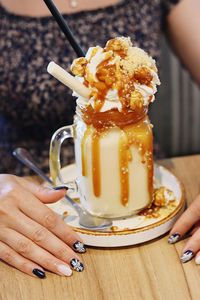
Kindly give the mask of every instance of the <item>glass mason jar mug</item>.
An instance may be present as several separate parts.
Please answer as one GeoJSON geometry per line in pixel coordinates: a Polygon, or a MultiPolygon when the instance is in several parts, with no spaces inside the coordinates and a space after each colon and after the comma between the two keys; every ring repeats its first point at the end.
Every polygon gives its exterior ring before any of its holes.
{"type": "Polygon", "coordinates": [[[70,138],[74,138],[75,154],[75,158],[77,170],[77,179],[76,181],[81,204],[90,214],[101,217],[112,218],[119,218],[131,216],[149,205],[152,201],[153,185],[153,169],[152,146],[153,142],[152,133],[152,127],[147,115],[147,109],[143,108],[137,112],[121,113],[114,109],[103,113],[99,112],[94,112],[90,106],[83,111],[78,106],[73,125],[63,127],[57,130],[52,137],[50,149],[50,169],[52,178],[55,183],[64,183],[60,174],[60,150],[62,142],[66,139],[70,138]]]}

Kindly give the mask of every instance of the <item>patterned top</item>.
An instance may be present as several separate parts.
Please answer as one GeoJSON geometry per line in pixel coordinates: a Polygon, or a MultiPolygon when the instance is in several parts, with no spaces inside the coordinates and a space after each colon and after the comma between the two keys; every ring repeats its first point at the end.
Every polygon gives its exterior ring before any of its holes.
{"type": "MultiPolygon", "coordinates": [[[[17,147],[25,147],[30,150],[45,171],[48,171],[48,154],[50,138],[55,130],[62,126],[72,123],[75,110],[75,100],[68,89],[48,74],[46,70],[49,61],[53,60],[67,70],[76,56],[52,17],[29,17],[16,15],[9,12],[0,5],[0,51],[1,55],[0,66],[0,153],[1,160],[0,167],[0,173],[8,172],[19,175],[28,174],[28,170],[20,165],[12,156],[13,149],[17,147]]],[[[116,36],[130,36],[135,45],[141,47],[157,60],[159,59],[159,37],[167,14],[171,8],[179,0],[156,0],[152,1],[138,0],[125,0],[116,5],[97,10],[80,12],[64,16],[80,44],[85,51],[91,46],[99,45],[104,46],[107,40],[116,36]]],[[[73,161],[73,147],[70,140],[67,147],[63,147],[64,165],[73,161]]]]}

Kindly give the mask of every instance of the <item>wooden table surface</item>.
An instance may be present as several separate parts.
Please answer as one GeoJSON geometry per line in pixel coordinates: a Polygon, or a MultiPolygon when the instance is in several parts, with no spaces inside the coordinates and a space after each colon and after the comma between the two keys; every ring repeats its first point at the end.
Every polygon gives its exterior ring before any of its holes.
{"type": "MultiPolygon", "coordinates": [[[[47,278],[43,280],[31,277],[0,262],[0,299],[7,300],[33,300],[31,299],[66,300],[82,299],[87,300],[93,299],[98,300],[102,299],[109,300],[116,300],[120,299],[127,300],[155,300],[159,299],[166,300],[174,300],[200,299],[200,267],[196,266],[194,260],[185,264],[180,264],[179,257],[186,240],[180,242],[175,245],[168,245],[167,241],[168,235],[162,237],[141,245],[123,248],[111,249],[106,249],[88,248],[87,253],[82,255],[86,267],[83,273],[74,273],[71,278],[62,277],[47,272],[47,278]]],[[[162,161],[161,164],[165,166],[173,172],[181,180],[185,187],[187,203],[190,203],[193,199],[200,191],[200,155],[194,156],[175,158],[162,161]]]]}

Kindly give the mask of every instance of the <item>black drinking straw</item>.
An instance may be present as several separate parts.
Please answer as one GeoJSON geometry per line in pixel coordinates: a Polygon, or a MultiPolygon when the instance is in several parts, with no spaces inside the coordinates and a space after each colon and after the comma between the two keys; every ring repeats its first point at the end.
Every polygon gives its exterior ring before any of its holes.
{"type": "Polygon", "coordinates": [[[76,53],[78,57],[86,56],[85,55],[85,54],[73,35],[67,23],[57,8],[52,0],[43,0],[47,6],[51,13],[55,19],[61,30],[67,38],[70,44],[76,53]]]}

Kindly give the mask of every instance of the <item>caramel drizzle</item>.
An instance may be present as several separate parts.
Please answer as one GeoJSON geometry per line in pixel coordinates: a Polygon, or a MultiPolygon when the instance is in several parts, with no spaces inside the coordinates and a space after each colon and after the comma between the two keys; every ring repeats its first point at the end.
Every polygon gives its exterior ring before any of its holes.
{"type": "Polygon", "coordinates": [[[121,203],[125,206],[127,205],[129,197],[129,171],[128,167],[129,163],[132,159],[131,150],[131,145],[136,145],[138,150],[142,157],[142,163],[146,163],[147,167],[148,177],[148,190],[150,195],[152,196],[153,190],[153,156],[152,158],[153,146],[152,131],[148,121],[147,117],[137,124],[125,127],[121,135],[119,146],[119,157],[120,173],[121,195],[121,203]]]}
{"type": "Polygon", "coordinates": [[[98,92],[94,95],[95,97],[94,105],[94,109],[96,112],[100,111],[103,106],[105,102],[105,98],[110,88],[111,89],[112,88],[115,82],[116,65],[109,65],[109,58],[99,64],[97,68],[96,76],[98,80],[98,82],[93,82],[89,84],[93,85],[91,86],[96,88],[98,92]]]}
{"type": "Polygon", "coordinates": [[[137,123],[144,118],[147,113],[147,107],[141,107],[131,111],[132,110],[124,109],[123,112],[119,112],[118,109],[112,109],[108,111],[102,112],[97,112],[91,107],[93,106],[87,106],[89,107],[83,109],[82,111],[83,117],[84,122],[88,125],[92,125],[95,129],[99,131],[103,129],[107,129],[110,127],[116,126],[122,129],[128,125],[131,125],[137,123]]]}
{"type": "Polygon", "coordinates": [[[150,195],[152,196],[153,190],[153,142],[152,129],[149,123],[149,119],[146,116],[143,120],[132,126],[127,126],[124,130],[128,140],[128,147],[132,147],[130,146],[133,145],[137,146],[137,148],[142,157],[142,163],[146,163],[148,171],[148,190],[150,195]]]}
{"type": "MultiPolygon", "coordinates": [[[[94,196],[99,197],[101,193],[101,186],[100,167],[100,153],[99,149],[100,133],[96,131],[92,133],[92,137],[91,141],[92,145],[92,172],[93,186],[94,196]]],[[[81,142],[81,150],[82,168],[82,176],[87,176],[87,158],[85,146],[88,138],[91,133],[91,127],[87,128],[84,134],[83,138],[81,142]]]]}
{"type": "Polygon", "coordinates": [[[124,131],[123,132],[122,130],[121,135],[119,142],[119,159],[120,177],[121,195],[121,202],[124,206],[127,205],[129,197],[129,171],[128,167],[129,159],[129,147],[127,138],[124,131]]]}
{"type": "Polygon", "coordinates": [[[99,149],[100,149],[99,145],[100,139],[100,134],[98,131],[94,131],[92,135],[92,169],[93,187],[94,195],[97,197],[99,197],[101,193],[101,175],[100,177],[101,172],[100,167],[100,153],[99,149]]]}
{"type": "Polygon", "coordinates": [[[85,151],[85,149],[86,141],[89,136],[91,131],[90,128],[87,128],[84,134],[83,138],[81,142],[81,152],[82,168],[82,176],[87,176],[87,157],[85,151]]]}
{"type": "MultiPolygon", "coordinates": [[[[118,90],[118,94],[119,100],[122,105],[122,110],[123,112],[130,109],[131,97],[135,89],[135,83],[145,84],[146,86],[151,87],[151,83],[153,78],[150,72],[146,67],[142,67],[137,70],[131,75],[127,73],[122,72],[119,66],[115,64],[111,65],[109,63],[109,58],[100,63],[97,68],[96,76],[99,81],[90,81],[90,85],[93,91],[92,95],[94,98],[94,111],[99,113],[104,104],[106,96],[109,90],[113,88],[118,90]]],[[[138,100],[135,104],[136,108],[140,110],[142,104],[138,100]]],[[[132,105],[131,109],[133,109],[132,105]]]]}

